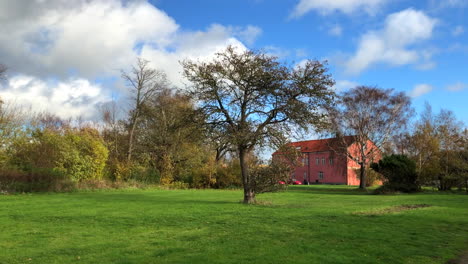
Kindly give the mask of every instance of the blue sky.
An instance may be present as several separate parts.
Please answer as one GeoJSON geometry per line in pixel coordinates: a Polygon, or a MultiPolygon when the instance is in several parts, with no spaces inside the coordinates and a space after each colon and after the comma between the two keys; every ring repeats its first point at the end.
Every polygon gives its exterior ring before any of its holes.
{"type": "Polygon", "coordinates": [[[0,46],[0,62],[9,66],[9,81],[1,86],[0,96],[16,103],[59,113],[63,116],[80,115],[91,119],[96,117],[96,109],[114,99],[124,98],[127,91],[119,78],[119,69],[125,69],[141,56],[151,61],[154,66],[167,71],[169,78],[178,86],[184,86],[178,61],[185,58],[209,60],[213,53],[230,44],[252,49],[261,49],[286,61],[298,63],[306,59],[328,60],[330,70],[337,83],[336,89],[340,91],[358,85],[371,85],[403,91],[413,98],[413,105],[419,113],[427,100],[436,112],[441,108],[453,110],[458,118],[468,124],[468,22],[466,16],[468,1],[462,0],[437,1],[433,0],[240,0],[152,0],[122,1],[118,0],[72,1],[57,0],[27,1],[5,0],[0,3],[0,23],[4,25],[0,31],[0,42],[9,44],[0,46]]]}

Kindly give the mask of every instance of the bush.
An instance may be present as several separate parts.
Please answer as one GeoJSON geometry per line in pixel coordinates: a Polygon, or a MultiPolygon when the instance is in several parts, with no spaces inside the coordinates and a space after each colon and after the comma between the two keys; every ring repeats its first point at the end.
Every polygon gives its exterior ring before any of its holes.
{"type": "MultiPolygon", "coordinates": [[[[380,174],[374,170],[368,167],[365,170],[366,175],[366,179],[365,181],[366,187],[368,187],[373,186],[379,184],[382,180],[382,175],[380,174]]],[[[360,168],[354,170],[357,176],[358,178],[360,174],[360,168]]]]}
{"type": "Polygon", "coordinates": [[[260,193],[280,191],[285,190],[288,186],[285,184],[280,184],[280,181],[286,182],[289,178],[291,171],[290,166],[285,162],[278,160],[273,160],[269,165],[263,166],[257,166],[251,169],[250,173],[255,182],[254,188],[256,193],[260,193]]]}
{"type": "Polygon", "coordinates": [[[20,171],[27,173],[32,173],[36,171],[47,171],[57,173],[61,175],[68,180],[75,182],[90,179],[98,180],[103,178],[104,173],[104,169],[108,155],[108,151],[103,142],[96,131],[90,129],[57,131],[44,129],[46,130],[36,130],[30,135],[17,140],[12,147],[10,163],[20,171]]]}
{"type": "Polygon", "coordinates": [[[8,169],[2,169],[0,172],[0,192],[29,192],[52,191],[69,191],[74,189],[75,187],[74,183],[68,180],[59,172],[48,169],[35,169],[27,172],[12,168],[8,169]]]}
{"type": "Polygon", "coordinates": [[[410,193],[419,191],[420,187],[417,181],[416,165],[415,162],[404,155],[391,155],[385,157],[377,163],[372,163],[371,168],[380,173],[385,179],[384,185],[376,190],[376,193],[387,192],[393,191],[410,193]]]}

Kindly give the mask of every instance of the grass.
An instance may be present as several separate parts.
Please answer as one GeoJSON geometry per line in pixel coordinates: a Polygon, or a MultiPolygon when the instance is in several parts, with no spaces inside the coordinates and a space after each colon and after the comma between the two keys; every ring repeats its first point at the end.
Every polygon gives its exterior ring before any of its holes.
{"type": "Polygon", "coordinates": [[[239,202],[242,197],[241,191],[205,190],[129,190],[11,195],[0,196],[0,263],[221,263],[444,263],[468,248],[468,195],[431,192],[409,195],[368,195],[347,186],[300,186],[291,188],[286,192],[259,195],[259,205],[244,205],[239,202]]]}

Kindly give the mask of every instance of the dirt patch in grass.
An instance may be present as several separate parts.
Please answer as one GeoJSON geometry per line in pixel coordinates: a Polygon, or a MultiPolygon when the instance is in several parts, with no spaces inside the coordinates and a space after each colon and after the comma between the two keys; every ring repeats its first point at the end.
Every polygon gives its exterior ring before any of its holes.
{"type": "Polygon", "coordinates": [[[447,261],[447,264],[468,264],[468,251],[465,251],[458,257],[454,259],[447,261]]]}
{"type": "Polygon", "coordinates": [[[374,216],[389,214],[393,213],[397,213],[410,210],[414,210],[416,209],[429,207],[432,205],[426,204],[405,204],[407,205],[402,205],[376,210],[361,212],[363,211],[359,212],[353,213],[357,215],[374,216]]]}

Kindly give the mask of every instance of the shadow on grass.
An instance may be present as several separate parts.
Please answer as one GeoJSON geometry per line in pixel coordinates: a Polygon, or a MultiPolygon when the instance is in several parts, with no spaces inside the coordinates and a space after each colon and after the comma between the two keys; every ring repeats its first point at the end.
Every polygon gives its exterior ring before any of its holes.
{"type": "Polygon", "coordinates": [[[85,200],[90,201],[94,201],[100,203],[120,203],[118,202],[127,203],[141,203],[162,204],[181,205],[185,206],[188,204],[192,204],[196,203],[198,205],[202,204],[211,205],[234,204],[240,204],[236,199],[236,201],[222,200],[216,200],[216,198],[211,199],[207,199],[204,197],[193,197],[193,199],[182,198],[177,195],[173,195],[166,193],[160,193],[160,195],[154,195],[159,193],[157,192],[146,193],[97,193],[97,195],[90,195],[90,193],[86,193],[86,195],[79,195],[73,196],[73,199],[78,200],[84,201],[85,200]]]}
{"type": "Polygon", "coordinates": [[[322,194],[345,195],[371,195],[374,189],[375,191],[375,187],[368,188],[367,190],[362,190],[355,186],[349,186],[329,185],[304,185],[300,186],[289,186],[288,191],[300,192],[318,194],[322,194]]]}

